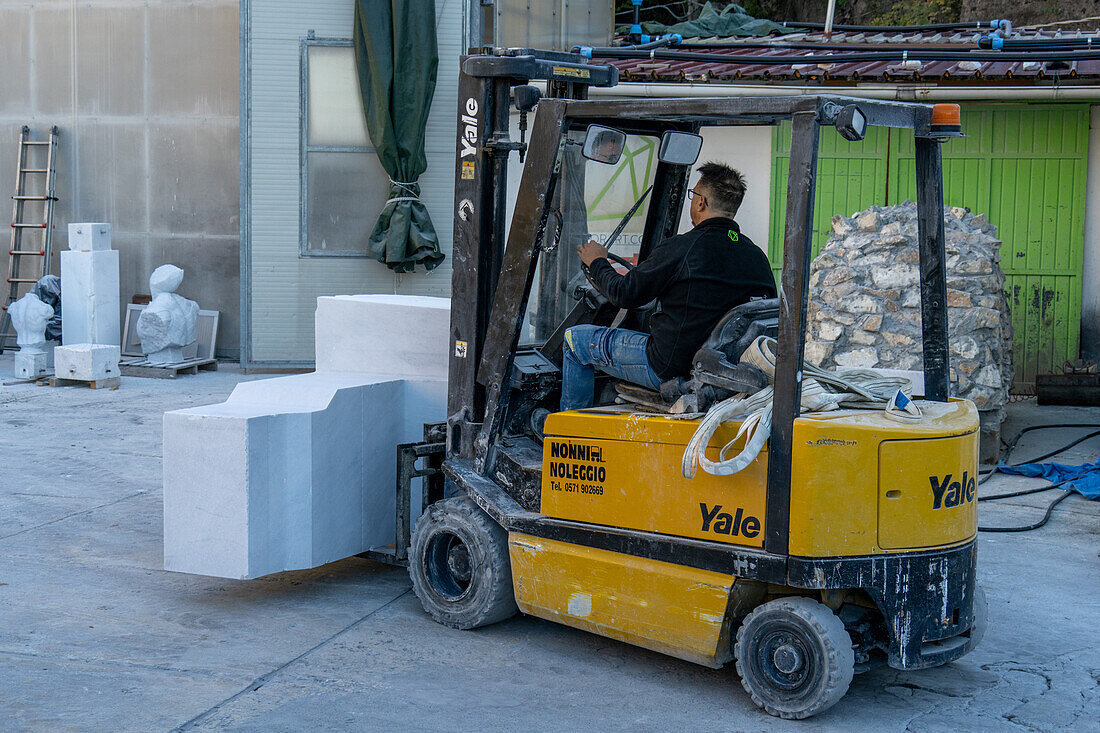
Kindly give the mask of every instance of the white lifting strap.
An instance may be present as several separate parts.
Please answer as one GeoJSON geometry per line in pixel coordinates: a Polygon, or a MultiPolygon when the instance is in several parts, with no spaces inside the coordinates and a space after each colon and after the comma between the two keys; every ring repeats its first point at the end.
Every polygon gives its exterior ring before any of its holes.
{"type": "MultiPolygon", "coordinates": [[[[773,387],[775,371],[775,339],[760,335],[746,350],[739,360],[761,369],[768,378],[769,386],[752,395],[736,395],[712,406],[700,423],[685,449],[682,460],[682,474],[687,478],[693,478],[699,467],[713,475],[732,475],[744,469],[756,459],[769,438],[772,424],[773,387]],[[718,462],[706,457],[705,450],[720,425],[740,417],[742,423],[735,437],[720,449],[718,462]],[[743,436],[746,442],[741,451],[733,457],[726,456],[743,436]]],[[[858,369],[828,371],[805,364],[801,405],[803,413],[836,410],[842,405],[846,408],[883,410],[888,418],[901,422],[913,423],[921,419],[920,410],[912,400],[909,380],[898,377],[886,377],[872,370],[858,369]]]]}

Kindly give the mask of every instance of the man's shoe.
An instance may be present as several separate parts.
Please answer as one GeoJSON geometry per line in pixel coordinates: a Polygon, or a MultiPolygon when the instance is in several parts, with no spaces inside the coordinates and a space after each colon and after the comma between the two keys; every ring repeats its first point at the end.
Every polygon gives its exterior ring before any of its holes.
{"type": "Polygon", "coordinates": [[[529,419],[529,426],[534,434],[541,439],[543,436],[544,426],[547,418],[551,413],[548,409],[542,408],[535,408],[532,412],[529,419]]]}

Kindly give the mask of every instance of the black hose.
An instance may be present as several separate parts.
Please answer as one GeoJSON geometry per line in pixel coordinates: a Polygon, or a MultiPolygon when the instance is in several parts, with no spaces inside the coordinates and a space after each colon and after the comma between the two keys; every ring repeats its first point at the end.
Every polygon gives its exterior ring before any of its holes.
{"type": "MultiPolygon", "coordinates": [[[[1048,505],[1042,520],[1034,524],[1015,527],[978,527],[978,531],[987,532],[1011,533],[1028,531],[1040,528],[1048,522],[1056,506],[1072,494],[1072,490],[1063,490],[1064,494],[1056,498],[1048,505]]],[[[1100,428],[1100,424],[1051,424],[1024,427],[1007,443],[1003,460],[1007,460],[1023,435],[1034,430],[1049,429],[1084,428],[1100,428]]],[[[991,501],[1034,494],[1061,487],[1077,479],[1079,475],[1050,485],[978,498],[978,502],[991,501]]],[[[1066,445],[1055,450],[1015,465],[1037,462],[1061,453],[1092,437],[1100,436],[1100,429],[1077,439],[1066,445]]],[[[989,470],[979,481],[980,486],[1002,467],[998,465],[989,470]]]]}
{"type": "Polygon", "coordinates": [[[1028,463],[1037,463],[1067,450],[1086,440],[1100,435],[1100,430],[1088,434],[1060,448],[1037,457],[1026,460],[1016,465],[1022,465],[1028,463]]]}
{"type": "MultiPolygon", "coordinates": [[[[1100,428],[1100,424],[1050,424],[1024,427],[1006,445],[1002,463],[1007,461],[1022,436],[1027,433],[1035,430],[1048,429],[1087,428],[1100,428]]],[[[1021,465],[1037,462],[1053,456],[1065,451],[1090,438],[1100,435],[1100,430],[1084,436],[1056,450],[1035,458],[1030,459],[1013,465],[1021,465]]],[[[1001,465],[997,465],[983,472],[984,474],[979,481],[980,486],[1000,470],[1001,465]]]]}
{"type": "Polygon", "coordinates": [[[1046,491],[1053,489],[1056,485],[1052,485],[1044,486],[1012,492],[985,497],[979,497],[977,501],[990,501],[1007,498],[1029,495],[1046,491]]]}
{"type": "MultiPolygon", "coordinates": [[[[676,49],[690,50],[749,49],[789,49],[835,51],[850,50],[866,44],[793,41],[728,41],[712,43],[683,42],[675,45],[676,49]]],[[[1007,41],[999,52],[1003,57],[1004,52],[1024,52],[1047,51],[1052,53],[1070,50],[1100,50],[1100,36],[1092,43],[1079,39],[1071,39],[1070,43],[1054,43],[1064,39],[1055,39],[1031,41],[1009,44],[1007,41]]],[[[919,43],[890,43],[890,52],[907,51],[911,54],[943,48],[919,43]]],[[[965,51],[992,50],[987,38],[982,38],[975,44],[951,44],[950,48],[965,51]]]]}
{"type": "Polygon", "coordinates": [[[1088,423],[1076,423],[1072,424],[1048,424],[1029,426],[1022,429],[1009,441],[1006,447],[1006,458],[1012,452],[1022,436],[1032,431],[1046,429],[1085,428],[1095,428],[1100,429],[1100,424],[1088,423]]]}
{"type": "Polygon", "coordinates": [[[1056,506],[1071,495],[1072,491],[1067,491],[1052,501],[1048,506],[1042,520],[1036,523],[1030,525],[1014,527],[978,527],[979,532],[1006,533],[1025,532],[1040,528],[1049,521],[1056,506]]]}
{"type": "MultiPolygon", "coordinates": [[[[838,51],[854,48],[858,44],[845,44],[822,42],[784,41],[771,42],[759,41],[730,41],[718,43],[709,43],[683,42],[676,45],[676,49],[692,50],[753,48],[764,49],[792,49],[838,51]]],[[[901,44],[889,44],[890,50],[906,50],[913,51],[930,50],[928,44],[901,44]]],[[[979,45],[965,46],[961,44],[952,44],[952,48],[969,48],[975,50],[980,50],[979,45]]]]}
{"type": "MultiPolygon", "coordinates": [[[[1091,36],[1076,38],[1051,38],[1005,39],[999,42],[999,48],[1005,51],[1020,50],[1070,49],[1080,48],[1089,49],[1100,46],[1100,37],[1091,36]]],[[[983,37],[978,40],[978,47],[984,49],[996,48],[993,38],[983,37]]]]}
{"type": "Polygon", "coordinates": [[[1047,54],[1023,52],[950,51],[933,49],[917,51],[882,51],[797,55],[760,55],[714,54],[668,50],[605,47],[591,49],[591,58],[652,59],[747,65],[837,63],[916,60],[921,61],[956,61],[967,60],[985,62],[1028,61],[1043,61],[1067,63],[1082,60],[1100,60],[1100,50],[1051,53],[1047,54]]]}

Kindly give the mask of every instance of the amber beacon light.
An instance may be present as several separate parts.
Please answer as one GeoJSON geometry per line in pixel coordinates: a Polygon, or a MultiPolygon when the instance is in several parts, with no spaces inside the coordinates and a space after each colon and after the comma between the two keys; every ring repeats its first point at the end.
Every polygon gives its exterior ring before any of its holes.
{"type": "Polygon", "coordinates": [[[934,105],[932,110],[931,131],[932,135],[938,137],[955,137],[962,136],[960,105],[951,103],[939,103],[934,105]]]}

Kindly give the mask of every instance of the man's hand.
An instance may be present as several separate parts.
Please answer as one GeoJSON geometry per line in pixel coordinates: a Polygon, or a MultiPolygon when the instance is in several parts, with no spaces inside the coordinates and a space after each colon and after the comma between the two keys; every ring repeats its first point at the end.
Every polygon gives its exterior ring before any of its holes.
{"type": "Polygon", "coordinates": [[[607,249],[593,240],[590,240],[577,248],[578,255],[585,267],[589,267],[595,260],[607,257],[608,253],[607,249]]]}

